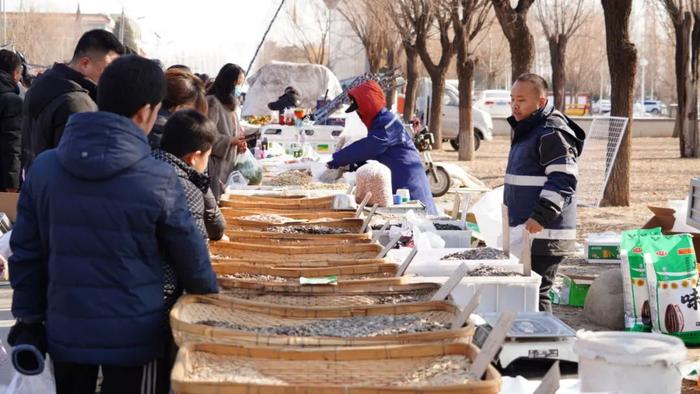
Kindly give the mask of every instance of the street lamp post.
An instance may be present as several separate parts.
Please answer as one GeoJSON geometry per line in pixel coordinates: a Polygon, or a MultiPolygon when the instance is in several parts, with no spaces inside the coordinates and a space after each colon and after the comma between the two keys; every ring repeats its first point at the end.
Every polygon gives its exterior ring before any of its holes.
{"type": "Polygon", "coordinates": [[[331,29],[332,13],[340,0],[323,0],[328,9],[328,67],[332,69],[331,64],[331,49],[332,45],[331,38],[331,29]]]}

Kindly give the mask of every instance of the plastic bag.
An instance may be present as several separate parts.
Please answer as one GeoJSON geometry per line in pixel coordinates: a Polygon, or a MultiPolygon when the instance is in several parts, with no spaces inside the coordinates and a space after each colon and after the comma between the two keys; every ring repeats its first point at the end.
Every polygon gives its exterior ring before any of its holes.
{"type": "Polygon", "coordinates": [[[236,156],[232,170],[237,171],[248,180],[248,185],[259,185],[262,181],[262,166],[257,162],[249,148],[243,153],[241,153],[236,156]]]}
{"type": "Polygon", "coordinates": [[[645,257],[647,282],[649,290],[649,303],[651,307],[651,319],[653,331],[677,336],[687,344],[694,345],[700,344],[700,320],[697,261],[691,234],[681,234],[672,236],[658,235],[652,235],[642,240],[645,257]]]}
{"type": "MultiPolygon", "coordinates": [[[[502,217],[503,187],[499,187],[483,195],[481,199],[473,206],[472,210],[479,226],[480,234],[483,238],[487,246],[492,247],[502,248],[502,217]]],[[[513,246],[511,237],[511,251],[513,246]]],[[[512,231],[511,234],[515,235],[512,231]]]]}
{"type": "Polygon", "coordinates": [[[7,394],[34,394],[38,393],[47,394],[51,394],[56,392],[55,381],[51,368],[44,368],[44,370],[41,374],[33,376],[24,375],[16,371],[13,374],[12,380],[4,393],[7,394]]]}
{"type": "Polygon", "coordinates": [[[226,189],[240,189],[245,188],[248,184],[248,180],[238,171],[234,171],[230,173],[230,174],[227,180],[226,189]]]}
{"type": "Polygon", "coordinates": [[[369,191],[372,195],[367,204],[369,206],[376,204],[380,207],[387,207],[393,205],[393,200],[391,170],[387,167],[379,162],[370,160],[356,171],[356,200],[359,204],[364,198],[369,191]]]}
{"type": "Polygon", "coordinates": [[[650,332],[652,327],[649,294],[649,288],[646,284],[647,277],[644,257],[643,240],[647,237],[653,235],[661,235],[661,228],[625,231],[621,235],[620,247],[621,255],[621,272],[623,280],[623,291],[625,326],[626,331],[637,331],[650,332]]]}

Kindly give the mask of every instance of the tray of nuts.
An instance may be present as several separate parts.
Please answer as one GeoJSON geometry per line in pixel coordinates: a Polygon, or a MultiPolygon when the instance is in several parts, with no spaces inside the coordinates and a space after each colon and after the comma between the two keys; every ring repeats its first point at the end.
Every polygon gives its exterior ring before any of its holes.
{"type": "Polygon", "coordinates": [[[172,387],[175,393],[193,393],[204,394],[281,392],[339,394],[373,393],[378,394],[425,394],[430,393],[495,394],[500,392],[501,376],[493,366],[489,366],[481,379],[469,379],[469,370],[479,351],[475,345],[461,343],[388,346],[374,346],[334,349],[262,348],[251,346],[228,345],[204,343],[189,343],[180,348],[172,374],[172,387]]]}
{"type": "Polygon", "coordinates": [[[180,299],[171,312],[170,319],[175,340],[180,345],[185,341],[207,341],[219,343],[246,344],[273,346],[353,346],[451,341],[470,342],[474,331],[474,326],[451,328],[452,321],[459,313],[459,309],[450,301],[432,301],[403,304],[314,308],[243,302],[221,295],[196,296],[186,295],[180,299]]]}

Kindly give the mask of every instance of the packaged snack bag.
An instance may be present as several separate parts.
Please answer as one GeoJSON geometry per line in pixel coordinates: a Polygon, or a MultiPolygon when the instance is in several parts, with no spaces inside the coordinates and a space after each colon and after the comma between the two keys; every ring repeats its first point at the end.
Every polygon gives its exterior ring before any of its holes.
{"type": "Polygon", "coordinates": [[[651,321],[651,314],[649,302],[649,292],[647,284],[646,270],[642,245],[642,239],[651,235],[661,235],[661,228],[634,230],[622,232],[620,248],[621,256],[621,269],[623,280],[623,289],[625,324],[626,331],[642,331],[647,332],[651,331],[652,326],[651,321]]]}

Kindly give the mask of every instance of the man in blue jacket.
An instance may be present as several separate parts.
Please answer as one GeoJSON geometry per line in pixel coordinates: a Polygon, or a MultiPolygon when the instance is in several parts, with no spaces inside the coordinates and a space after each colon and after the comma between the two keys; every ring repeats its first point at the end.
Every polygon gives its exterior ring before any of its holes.
{"type": "Polygon", "coordinates": [[[551,311],[549,293],[560,262],[575,250],[576,230],[576,190],[578,173],[577,160],[582,151],[585,137],[584,131],[566,116],[555,109],[547,99],[547,82],[537,74],[526,73],[518,77],[512,88],[511,94],[513,115],[507,119],[513,130],[511,146],[505,177],[504,202],[508,207],[510,228],[522,225],[532,236],[532,269],[543,277],[540,290],[540,310],[551,311]]]}
{"type": "Polygon", "coordinates": [[[405,129],[397,116],[386,109],[386,99],[380,86],[375,81],[369,81],[351,89],[348,95],[354,101],[347,112],[356,111],[368,130],[367,137],[357,141],[333,154],[333,158],[327,165],[330,169],[338,168],[343,166],[361,164],[369,160],[376,160],[391,169],[393,193],[402,188],[408,189],[412,200],[418,200],[424,203],[429,214],[437,214],[423,162],[413,142],[412,138],[405,129]]]}
{"type": "Polygon", "coordinates": [[[53,360],[58,393],[94,393],[99,367],[103,374],[102,393],[140,393],[167,392],[167,387],[157,387],[157,360],[163,355],[168,338],[167,312],[163,294],[163,275],[164,257],[172,264],[186,291],[192,293],[212,293],[218,291],[205,243],[188,209],[184,193],[176,174],[168,165],[153,158],[146,138],[156,119],[166,88],[163,72],[155,62],[136,56],[125,56],[111,63],[100,79],[97,103],[101,112],[75,114],[70,118],[58,147],[40,154],[34,161],[19,198],[17,219],[11,240],[12,256],[9,261],[13,294],[12,311],[18,322],[10,332],[10,343],[29,343],[47,350],[53,360]]]}

